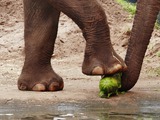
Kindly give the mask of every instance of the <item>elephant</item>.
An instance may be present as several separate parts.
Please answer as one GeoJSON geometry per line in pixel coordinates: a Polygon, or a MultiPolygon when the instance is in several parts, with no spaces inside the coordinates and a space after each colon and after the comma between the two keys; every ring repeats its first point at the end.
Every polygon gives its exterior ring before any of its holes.
{"type": "Polygon", "coordinates": [[[25,59],[21,74],[18,80],[18,90],[44,91],[58,91],[63,89],[64,85],[63,79],[54,71],[51,65],[51,58],[54,48],[55,41],[56,39],[60,14],[62,12],[72,19],[79,27],[81,30],[85,40],[86,40],[86,44],[83,63],[82,66],[82,72],[87,75],[111,75],[122,71],[122,87],[118,90],[123,91],[127,91],[131,89],[136,83],[139,77],[144,57],[153,29],[157,14],[160,9],[160,0],[138,0],[137,5],[137,9],[135,17],[127,51],[125,59],[125,63],[123,60],[114,50],[111,43],[109,27],[107,22],[107,18],[103,9],[100,5],[96,0],[31,0],[23,0],[24,6],[24,15],[25,27],[24,31],[25,47],[25,59]]]}
{"type": "Polygon", "coordinates": [[[63,79],[54,71],[51,65],[51,57],[54,50],[54,46],[57,35],[58,26],[60,14],[62,12],[72,19],[79,27],[81,30],[83,35],[86,42],[84,58],[82,66],[82,72],[87,75],[108,75],[124,71],[128,68],[122,59],[114,50],[111,43],[109,27],[107,21],[106,15],[103,9],[100,5],[97,0],[23,0],[24,6],[24,29],[25,51],[25,59],[21,74],[17,82],[19,90],[38,91],[59,91],[63,89],[64,85],[63,79]]]}
{"type": "Polygon", "coordinates": [[[124,73],[123,71],[122,80],[122,86],[120,89],[120,91],[127,91],[131,89],[136,83],[138,80],[140,73],[143,61],[147,47],[150,41],[150,40],[153,30],[155,22],[156,22],[157,16],[160,10],[160,0],[138,0],[137,3],[137,7],[136,14],[134,20],[130,38],[126,56],[125,58],[125,62],[127,66],[127,69],[124,73]]]}

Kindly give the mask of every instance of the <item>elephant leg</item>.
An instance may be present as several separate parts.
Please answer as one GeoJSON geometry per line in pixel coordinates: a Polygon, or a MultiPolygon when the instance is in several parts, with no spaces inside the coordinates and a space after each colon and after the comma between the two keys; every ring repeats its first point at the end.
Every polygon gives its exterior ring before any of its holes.
{"type": "Polygon", "coordinates": [[[158,0],[139,0],[137,4],[137,11],[135,17],[132,31],[130,39],[126,57],[125,60],[126,63],[128,68],[127,71],[125,71],[122,77],[122,86],[120,90],[125,91],[130,90],[136,83],[138,79],[140,74],[141,68],[147,47],[149,43],[154,26],[157,16],[158,13],[160,9],[160,1],[158,0]]]}
{"type": "Polygon", "coordinates": [[[84,59],[82,68],[82,72],[85,74],[90,75],[96,75],[113,74],[122,71],[126,69],[126,66],[122,59],[119,57],[113,49],[112,45],[111,45],[109,28],[104,10],[102,8],[96,0],[48,0],[53,6],[55,8],[61,11],[71,18],[79,27],[82,31],[83,35],[86,40],[86,45],[84,59]]]}
{"type": "Polygon", "coordinates": [[[24,90],[45,91],[53,91],[62,90],[63,88],[63,82],[62,78],[53,71],[50,60],[52,55],[55,41],[57,34],[58,24],[60,12],[53,8],[49,3],[44,0],[24,0],[25,24],[25,29],[24,33],[25,41],[25,60],[21,75],[20,76],[18,82],[18,87],[20,90],[24,90]]]}

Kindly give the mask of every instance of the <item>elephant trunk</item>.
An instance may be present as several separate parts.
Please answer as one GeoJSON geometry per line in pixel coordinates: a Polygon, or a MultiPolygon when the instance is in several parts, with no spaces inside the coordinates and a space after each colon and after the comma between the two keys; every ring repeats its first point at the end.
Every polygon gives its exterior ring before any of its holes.
{"type": "Polygon", "coordinates": [[[122,78],[122,86],[120,90],[123,91],[127,91],[131,89],[136,83],[139,77],[144,56],[151,37],[152,31],[153,33],[154,24],[156,20],[157,15],[159,10],[160,2],[159,0],[139,0],[137,4],[137,9],[135,17],[132,31],[131,36],[129,40],[129,44],[125,60],[126,64],[128,67],[127,71],[123,73],[122,78]]]}

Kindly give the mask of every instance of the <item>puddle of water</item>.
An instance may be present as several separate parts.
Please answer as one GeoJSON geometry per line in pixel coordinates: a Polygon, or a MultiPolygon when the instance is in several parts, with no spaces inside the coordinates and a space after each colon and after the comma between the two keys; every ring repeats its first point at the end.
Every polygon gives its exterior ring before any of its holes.
{"type": "Polygon", "coordinates": [[[145,102],[142,104],[140,104],[139,108],[138,108],[134,106],[123,106],[125,105],[114,107],[109,105],[105,105],[101,103],[92,104],[84,103],[62,103],[44,106],[39,105],[29,106],[16,105],[4,106],[0,106],[0,120],[159,120],[160,116],[160,104],[158,103],[153,104],[155,105],[145,102]]]}

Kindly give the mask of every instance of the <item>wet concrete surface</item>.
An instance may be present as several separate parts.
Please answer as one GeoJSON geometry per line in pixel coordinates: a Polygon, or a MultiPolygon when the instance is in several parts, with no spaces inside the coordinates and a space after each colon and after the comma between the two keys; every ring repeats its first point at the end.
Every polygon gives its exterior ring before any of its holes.
{"type": "Polygon", "coordinates": [[[143,101],[136,101],[136,104],[128,103],[121,103],[116,106],[113,106],[108,103],[98,102],[94,101],[77,103],[56,103],[49,105],[29,105],[31,106],[21,105],[1,106],[0,109],[0,119],[12,119],[33,120],[109,120],[107,119],[117,120],[159,120],[160,116],[160,105],[159,101],[149,101],[145,100],[143,101]]]}
{"type": "Polygon", "coordinates": [[[99,98],[98,93],[99,91],[97,87],[97,81],[88,81],[88,86],[84,87],[81,93],[77,85],[83,85],[84,82],[75,81],[75,83],[72,81],[67,81],[67,86],[64,91],[61,91],[56,93],[49,93],[45,92],[41,93],[37,92],[25,92],[19,91],[10,99],[6,98],[4,99],[0,98],[0,120],[20,119],[25,120],[111,120],[160,120],[160,81],[158,77],[154,77],[150,78],[141,78],[134,88],[130,91],[126,93],[106,99],[99,98]],[[77,91],[70,91],[70,93],[66,93],[69,89],[73,89],[77,87],[77,91]],[[27,93],[29,97],[25,98],[26,99],[20,99],[20,95],[23,98],[24,95],[24,98],[27,93]],[[68,87],[71,83],[75,84],[77,82],[80,84],[68,87]],[[73,97],[69,94],[73,92],[73,97]],[[50,95],[56,95],[56,98],[50,95]],[[61,97],[64,95],[65,97],[61,97]]]}

